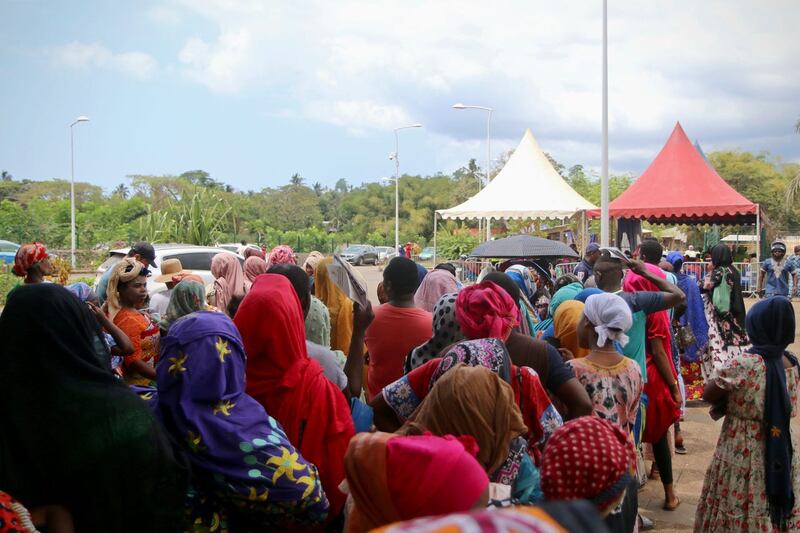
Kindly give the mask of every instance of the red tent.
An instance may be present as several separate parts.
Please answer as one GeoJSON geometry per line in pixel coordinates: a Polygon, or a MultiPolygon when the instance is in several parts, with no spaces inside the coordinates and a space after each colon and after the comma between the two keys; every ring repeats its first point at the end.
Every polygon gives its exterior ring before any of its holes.
{"type": "MultiPolygon", "coordinates": [[[[718,223],[739,224],[756,222],[758,205],[750,201],[730,186],[703,157],[687,137],[681,125],[677,123],[669,139],[655,159],[641,176],[625,191],[609,204],[609,216],[614,218],[644,219],[651,222],[666,223],[718,223]]],[[[598,210],[591,215],[600,215],[598,210]]]]}

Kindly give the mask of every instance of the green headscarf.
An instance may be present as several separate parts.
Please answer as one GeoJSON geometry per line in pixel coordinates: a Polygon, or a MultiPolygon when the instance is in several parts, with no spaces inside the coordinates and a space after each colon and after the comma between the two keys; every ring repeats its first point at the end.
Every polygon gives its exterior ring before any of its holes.
{"type": "Polygon", "coordinates": [[[183,280],[176,285],[172,291],[169,303],[162,324],[167,330],[170,324],[182,317],[197,311],[205,310],[207,307],[205,293],[205,288],[202,284],[192,280],[183,280]]]}

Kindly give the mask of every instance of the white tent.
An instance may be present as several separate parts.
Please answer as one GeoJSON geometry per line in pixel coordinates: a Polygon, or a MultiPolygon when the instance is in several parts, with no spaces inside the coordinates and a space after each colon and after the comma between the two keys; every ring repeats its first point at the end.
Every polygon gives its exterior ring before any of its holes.
{"type": "MultiPolygon", "coordinates": [[[[575,191],[554,168],[542,151],[531,130],[527,129],[519,145],[503,168],[489,184],[474,196],[463,203],[450,209],[436,210],[434,214],[434,250],[436,250],[436,238],[438,218],[449,219],[497,219],[556,219],[570,217],[577,213],[597,208],[575,191]]],[[[585,216],[581,222],[581,235],[585,241],[585,216]]],[[[490,224],[487,224],[487,239],[489,234],[490,224]]]]}
{"type": "Polygon", "coordinates": [[[578,212],[597,208],[580,195],[558,174],[542,151],[529,128],[520,143],[500,173],[482,190],[465,202],[453,208],[435,211],[441,219],[538,219],[570,217],[578,212]]]}

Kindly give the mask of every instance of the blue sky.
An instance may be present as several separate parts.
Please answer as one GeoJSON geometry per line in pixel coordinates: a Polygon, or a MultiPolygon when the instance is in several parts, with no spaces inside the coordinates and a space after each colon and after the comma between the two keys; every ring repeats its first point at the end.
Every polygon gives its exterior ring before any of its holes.
{"type": "MultiPolygon", "coordinates": [[[[251,0],[160,0],[131,2],[0,0],[0,167],[23,179],[69,178],[69,126],[76,115],[89,115],[91,122],[76,126],[76,178],[111,188],[131,174],[175,174],[198,167],[243,190],[282,185],[296,171],[311,181],[331,185],[341,177],[358,184],[392,174],[393,127],[419,121],[425,128],[401,132],[401,170],[425,174],[453,171],[472,157],[484,159],[485,114],[449,108],[456,101],[493,107],[493,156],[515,145],[529,126],[545,150],[567,165],[579,163],[594,169],[600,161],[600,1],[561,3],[539,1],[441,2],[386,1],[274,2],[251,0]]],[[[699,139],[705,150],[733,148],[770,152],[786,160],[800,161],[800,136],[792,132],[800,113],[800,54],[795,53],[800,4],[790,1],[756,2],[610,1],[610,155],[612,171],[639,174],[653,158],[679,119],[692,139],[699,139]]]]}

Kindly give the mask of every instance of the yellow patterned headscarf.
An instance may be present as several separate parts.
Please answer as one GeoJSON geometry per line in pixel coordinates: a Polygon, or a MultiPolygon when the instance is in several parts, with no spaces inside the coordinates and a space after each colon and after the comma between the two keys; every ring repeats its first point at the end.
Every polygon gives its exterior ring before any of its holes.
{"type": "Polygon", "coordinates": [[[112,273],[109,279],[106,293],[107,297],[108,316],[112,321],[116,315],[121,309],[121,306],[118,289],[119,283],[126,283],[133,280],[146,271],[146,267],[141,263],[130,257],[125,257],[112,267],[112,273]]]}

